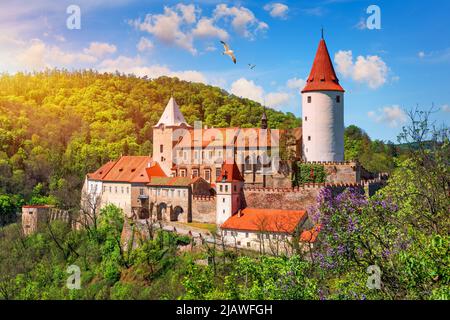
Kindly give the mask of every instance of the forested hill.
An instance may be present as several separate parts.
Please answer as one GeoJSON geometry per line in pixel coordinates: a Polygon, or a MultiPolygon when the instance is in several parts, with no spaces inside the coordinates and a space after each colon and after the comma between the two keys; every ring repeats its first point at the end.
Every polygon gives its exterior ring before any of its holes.
{"type": "MultiPolygon", "coordinates": [[[[117,74],[101,74],[90,71],[73,72],[53,70],[41,73],[8,75],[0,75],[0,193],[18,194],[29,198],[34,187],[41,182],[34,196],[44,195],[49,192],[57,196],[78,189],[85,173],[95,169],[107,160],[116,158],[122,154],[146,155],[151,152],[152,126],[157,123],[172,92],[189,124],[201,119],[207,126],[224,127],[233,126],[248,127],[259,126],[263,107],[256,102],[234,96],[219,88],[198,83],[191,83],[173,78],[163,77],[152,80],[117,74]]],[[[300,120],[293,115],[268,109],[269,126],[273,128],[292,128],[300,125],[300,120]]]]}

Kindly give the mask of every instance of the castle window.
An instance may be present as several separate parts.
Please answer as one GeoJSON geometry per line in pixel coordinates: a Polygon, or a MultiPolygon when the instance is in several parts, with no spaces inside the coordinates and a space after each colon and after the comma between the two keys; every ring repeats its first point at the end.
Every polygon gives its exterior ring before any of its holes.
{"type": "Polygon", "coordinates": [[[216,178],[220,176],[221,174],[221,169],[220,168],[216,168],[216,178]]]}
{"type": "Polygon", "coordinates": [[[312,102],[312,97],[310,96],[307,97],[307,102],[310,103],[312,102]]]}
{"type": "Polygon", "coordinates": [[[227,231],[225,229],[224,234],[226,237],[227,235],[227,231]]]}
{"type": "Polygon", "coordinates": [[[306,117],[305,115],[305,121],[309,120],[308,119],[307,115],[306,117]]]}
{"type": "Polygon", "coordinates": [[[224,191],[223,190],[223,185],[220,185],[220,192],[224,191]]]}
{"type": "Polygon", "coordinates": [[[225,203],[225,198],[223,198],[223,203],[225,203]]]}
{"type": "Polygon", "coordinates": [[[237,186],[235,184],[234,186],[234,190],[236,193],[237,189],[237,186]]]}
{"type": "Polygon", "coordinates": [[[178,197],[181,197],[181,191],[179,190],[177,191],[178,197]]]}
{"type": "Polygon", "coordinates": [[[161,162],[164,162],[164,157],[161,156],[161,162]]]}
{"type": "Polygon", "coordinates": [[[225,185],[225,192],[228,192],[228,185],[225,185]]]}
{"type": "Polygon", "coordinates": [[[129,187],[127,187],[127,195],[129,192],[129,187]]]}
{"type": "Polygon", "coordinates": [[[205,180],[209,181],[211,177],[210,178],[211,174],[210,170],[205,170],[205,180]]]}
{"type": "Polygon", "coordinates": [[[187,170],[183,169],[181,170],[180,171],[180,176],[182,177],[186,177],[186,171],[187,170]]]}
{"type": "Polygon", "coordinates": [[[160,153],[163,153],[163,144],[161,144],[160,147],[160,153]]]}
{"type": "Polygon", "coordinates": [[[250,242],[247,242],[247,247],[250,247],[250,242]]]}
{"type": "Polygon", "coordinates": [[[109,192],[112,193],[112,187],[110,185],[109,190],[109,192]]]}
{"type": "Polygon", "coordinates": [[[124,187],[121,187],[121,191],[123,195],[124,192],[124,187]]]}
{"type": "Polygon", "coordinates": [[[142,188],[140,188],[140,195],[144,195],[144,189],[142,188]]]}
{"type": "Polygon", "coordinates": [[[194,178],[199,176],[199,174],[198,169],[193,169],[192,172],[192,177],[194,178]]]}
{"type": "Polygon", "coordinates": [[[339,103],[340,103],[341,99],[339,98],[341,98],[338,94],[336,97],[336,102],[339,103]]]}
{"type": "Polygon", "coordinates": [[[115,189],[115,193],[118,193],[118,189],[116,185],[115,189]]]}
{"type": "Polygon", "coordinates": [[[261,163],[261,159],[259,155],[257,158],[256,168],[254,169],[258,172],[262,171],[261,170],[261,166],[262,168],[261,163]]]}
{"type": "Polygon", "coordinates": [[[248,238],[249,237],[249,233],[247,232],[246,234],[246,238],[248,238]]]}
{"type": "Polygon", "coordinates": [[[311,136],[308,136],[308,141],[311,141],[311,136]]]}
{"type": "Polygon", "coordinates": [[[244,171],[251,171],[252,169],[251,170],[251,165],[250,156],[246,156],[248,157],[245,157],[245,162],[244,171]]]}

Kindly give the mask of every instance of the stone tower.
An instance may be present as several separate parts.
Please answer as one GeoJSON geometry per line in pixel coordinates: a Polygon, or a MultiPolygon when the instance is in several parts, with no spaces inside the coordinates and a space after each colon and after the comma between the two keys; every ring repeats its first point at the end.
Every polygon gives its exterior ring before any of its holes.
{"type": "Polygon", "coordinates": [[[243,191],[244,181],[235,162],[234,164],[223,164],[221,173],[216,183],[216,190],[217,194],[216,199],[217,202],[216,207],[216,223],[218,226],[222,225],[225,221],[240,210],[243,206],[243,201],[242,197],[243,191]]]}
{"type": "Polygon", "coordinates": [[[174,160],[173,149],[174,144],[178,141],[180,137],[184,135],[187,129],[192,128],[187,123],[183,115],[180,110],[178,105],[173,97],[171,97],[160,119],[153,129],[153,161],[157,161],[167,176],[171,176],[171,169],[173,165],[173,158],[174,160]]]}
{"type": "Polygon", "coordinates": [[[319,45],[310,74],[302,91],[302,135],[303,143],[302,148],[303,160],[308,162],[315,161],[328,161],[337,162],[344,161],[344,90],[341,86],[337,77],[324,39],[321,38],[319,45]]]}

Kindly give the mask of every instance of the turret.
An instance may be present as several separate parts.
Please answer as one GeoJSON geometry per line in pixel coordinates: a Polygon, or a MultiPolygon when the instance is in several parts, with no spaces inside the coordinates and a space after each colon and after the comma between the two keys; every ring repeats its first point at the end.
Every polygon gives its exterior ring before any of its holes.
{"type": "Polygon", "coordinates": [[[303,144],[302,146],[303,160],[308,162],[315,161],[331,161],[335,162],[344,161],[344,90],[339,83],[324,39],[322,38],[320,42],[310,74],[302,91],[302,133],[303,144]]]}
{"type": "Polygon", "coordinates": [[[217,204],[216,207],[216,223],[218,226],[222,225],[225,221],[240,210],[243,205],[242,197],[244,182],[236,163],[231,164],[223,164],[222,167],[221,173],[216,182],[217,204]]]}
{"type": "Polygon", "coordinates": [[[167,176],[171,176],[171,169],[173,165],[173,146],[174,142],[178,141],[180,136],[185,134],[187,130],[181,130],[192,128],[187,123],[182,113],[181,112],[177,103],[173,97],[171,97],[160,119],[153,129],[153,160],[157,161],[167,176]]]}

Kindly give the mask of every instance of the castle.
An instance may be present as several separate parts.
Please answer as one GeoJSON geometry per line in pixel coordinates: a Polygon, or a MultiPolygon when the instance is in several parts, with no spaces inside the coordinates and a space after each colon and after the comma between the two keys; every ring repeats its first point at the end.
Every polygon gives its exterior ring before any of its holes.
{"type": "Polygon", "coordinates": [[[123,156],[118,160],[108,162],[94,172],[87,175],[83,189],[82,205],[90,210],[112,204],[122,208],[126,216],[137,221],[158,221],[168,223],[183,222],[188,229],[191,222],[216,224],[222,233],[224,242],[245,248],[257,250],[264,246],[272,246],[275,239],[278,247],[280,242],[291,241],[294,236],[306,242],[314,242],[319,230],[308,220],[307,209],[316,203],[318,192],[325,187],[341,190],[350,185],[371,189],[371,184],[363,180],[361,166],[356,162],[344,162],[344,91],[337,77],[324,39],[321,38],[310,74],[302,91],[302,127],[289,130],[277,130],[268,128],[268,119],[264,111],[259,128],[207,128],[195,123],[193,127],[187,123],[175,99],[171,97],[159,121],[153,128],[153,156],[123,156]],[[280,158],[281,141],[288,141],[284,147],[291,151],[295,160],[322,165],[326,173],[326,181],[321,184],[305,184],[293,189],[291,182],[291,162],[280,158]]]}

